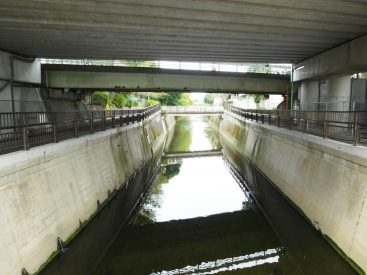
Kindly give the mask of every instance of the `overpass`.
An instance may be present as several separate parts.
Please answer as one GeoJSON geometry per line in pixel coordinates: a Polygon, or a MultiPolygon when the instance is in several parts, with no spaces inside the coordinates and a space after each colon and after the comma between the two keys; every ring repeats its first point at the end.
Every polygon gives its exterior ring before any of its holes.
{"type": "Polygon", "coordinates": [[[254,93],[277,94],[285,94],[289,86],[290,77],[286,75],[267,74],[259,73],[235,73],[210,71],[206,72],[200,71],[160,69],[156,68],[139,68],[99,66],[64,65],[42,64],[42,82],[44,88],[79,90],[94,91],[92,90],[131,91],[151,91],[155,92],[166,91],[201,92],[236,93],[254,93]]]}

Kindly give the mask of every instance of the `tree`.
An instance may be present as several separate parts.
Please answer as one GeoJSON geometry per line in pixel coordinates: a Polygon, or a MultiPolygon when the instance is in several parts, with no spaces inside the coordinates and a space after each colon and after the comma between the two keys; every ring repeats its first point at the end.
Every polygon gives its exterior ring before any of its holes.
{"type": "Polygon", "coordinates": [[[208,105],[213,105],[214,103],[214,97],[210,94],[206,94],[204,98],[204,103],[208,105]]]}
{"type": "Polygon", "coordinates": [[[116,93],[112,96],[112,100],[111,101],[113,106],[117,107],[118,108],[126,107],[128,103],[128,95],[125,93],[116,93]]]}
{"type": "Polygon", "coordinates": [[[249,72],[258,73],[271,73],[271,69],[269,65],[263,64],[251,64],[253,65],[249,66],[249,72]]]}
{"type": "Polygon", "coordinates": [[[256,104],[256,109],[259,109],[259,105],[262,100],[264,100],[264,95],[255,94],[254,96],[253,94],[254,100],[254,101],[256,104]]]}
{"type": "Polygon", "coordinates": [[[172,92],[168,93],[164,93],[160,100],[161,104],[163,105],[172,106],[176,106],[180,105],[181,94],[178,92],[172,92]]]}
{"type": "Polygon", "coordinates": [[[111,105],[111,101],[108,92],[94,92],[92,98],[92,104],[95,105],[104,107],[109,106],[111,105]]]}
{"type": "Polygon", "coordinates": [[[181,97],[179,105],[184,106],[190,106],[194,105],[194,102],[191,97],[190,94],[186,93],[183,93],[182,92],[181,97]]]}

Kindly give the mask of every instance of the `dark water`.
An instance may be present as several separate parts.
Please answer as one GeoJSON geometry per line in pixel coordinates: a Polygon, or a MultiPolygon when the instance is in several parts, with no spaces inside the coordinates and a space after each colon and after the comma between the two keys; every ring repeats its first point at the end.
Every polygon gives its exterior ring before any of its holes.
{"type": "Polygon", "coordinates": [[[218,132],[210,126],[205,117],[181,117],[177,119],[175,133],[166,153],[211,150],[222,150],[223,156],[172,158],[163,157],[155,159],[137,175],[136,180],[129,191],[122,191],[98,217],[70,245],[69,251],[62,255],[45,270],[45,274],[356,274],[349,266],[273,187],[271,183],[242,156],[218,137],[218,132]],[[131,216],[127,215],[136,201],[142,201],[131,216]],[[140,192],[149,189],[145,198],[140,198],[140,192]],[[159,163],[158,176],[155,168],[159,163]],[[150,185],[151,179],[155,179],[154,184],[150,185]],[[128,197],[131,203],[125,203],[128,197]]]}

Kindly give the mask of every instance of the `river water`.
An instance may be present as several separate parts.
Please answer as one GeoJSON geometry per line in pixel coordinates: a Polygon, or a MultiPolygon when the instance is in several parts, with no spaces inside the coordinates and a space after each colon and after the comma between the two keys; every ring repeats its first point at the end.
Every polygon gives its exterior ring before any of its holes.
{"type": "Polygon", "coordinates": [[[233,148],[220,138],[213,121],[201,116],[177,117],[173,136],[163,155],[154,159],[137,177],[135,187],[126,191],[131,193],[118,194],[110,204],[70,245],[69,250],[55,260],[44,270],[44,274],[356,274],[349,266],[295,209],[292,205],[281,196],[264,176],[233,148]],[[141,202],[131,215],[127,199],[144,192],[145,196],[141,196],[141,202]],[[202,151],[211,152],[207,157],[202,151]]]}

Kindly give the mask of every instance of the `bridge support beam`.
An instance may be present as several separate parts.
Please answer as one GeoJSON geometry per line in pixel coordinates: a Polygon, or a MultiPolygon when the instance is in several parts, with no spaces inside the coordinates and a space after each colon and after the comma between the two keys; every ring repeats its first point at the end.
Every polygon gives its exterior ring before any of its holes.
{"type": "Polygon", "coordinates": [[[44,65],[42,67],[43,86],[48,88],[102,90],[133,91],[168,91],[199,92],[244,93],[285,94],[289,83],[289,76],[269,74],[216,72],[212,71],[205,72],[201,71],[175,70],[152,68],[129,68],[123,67],[89,66],[44,65]]]}

